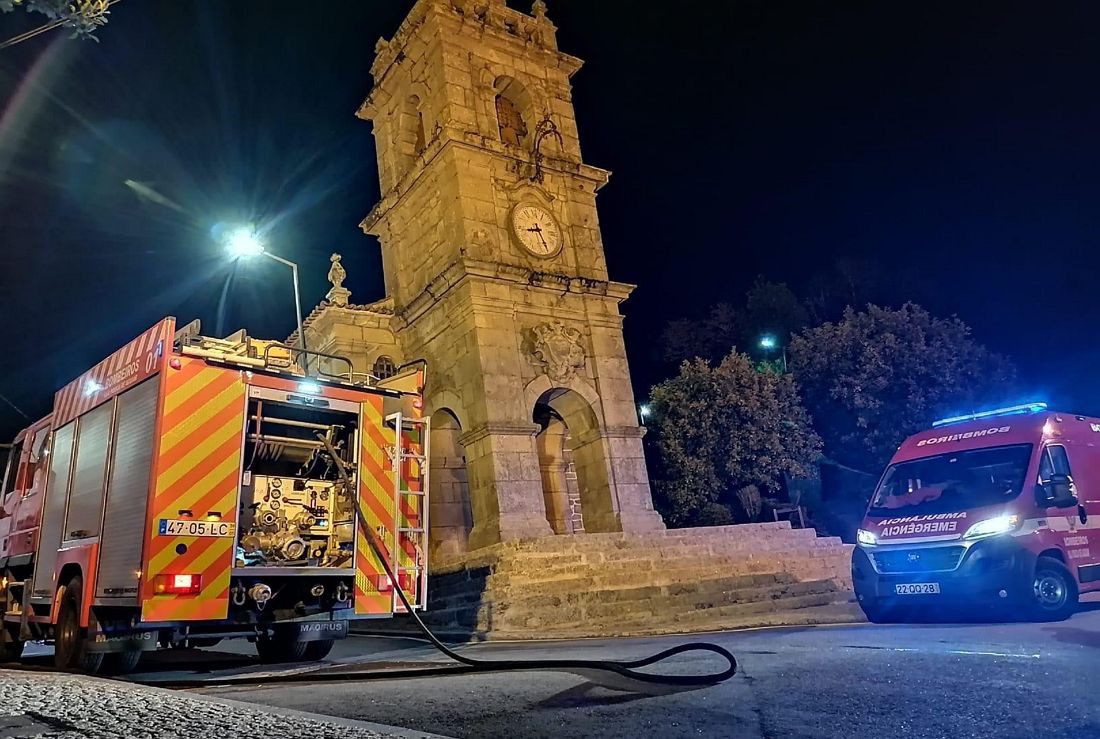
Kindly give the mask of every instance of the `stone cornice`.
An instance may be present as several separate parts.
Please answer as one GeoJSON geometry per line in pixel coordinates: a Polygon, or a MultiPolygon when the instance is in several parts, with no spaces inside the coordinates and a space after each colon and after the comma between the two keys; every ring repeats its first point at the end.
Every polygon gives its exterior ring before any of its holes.
{"type": "MultiPolygon", "coordinates": [[[[446,124],[428,144],[415,163],[375,205],[360,224],[361,230],[368,235],[378,236],[378,226],[415,184],[433,161],[449,147],[488,152],[511,160],[522,165],[531,165],[530,154],[486,137],[475,131],[463,131],[446,124]]],[[[579,162],[547,156],[543,161],[543,170],[549,174],[582,179],[589,183],[597,192],[610,180],[611,171],[579,162]]]]}
{"type": "Polygon", "coordinates": [[[634,438],[639,439],[645,436],[648,429],[644,426],[610,426],[603,430],[603,435],[608,438],[634,438]]]}
{"type": "Polygon", "coordinates": [[[534,436],[542,429],[538,424],[513,424],[490,422],[478,426],[459,437],[458,441],[464,446],[468,446],[481,440],[491,435],[534,436]]]}
{"type": "MultiPolygon", "coordinates": [[[[369,304],[359,305],[336,306],[326,300],[322,300],[303,321],[303,330],[308,331],[313,327],[324,323],[331,319],[335,319],[341,315],[353,319],[360,316],[367,315],[377,317],[379,322],[386,323],[392,320],[394,313],[394,303],[392,298],[387,297],[369,304]]],[[[296,329],[287,339],[286,343],[292,346],[297,344],[298,338],[298,333],[296,329]]]]}
{"type": "Polygon", "coordinates": [[[411,324],[446,293],[468,279],[482,279],[544,289],[559,294],[572,294],[608,298],[618,303],[624,302],[636,286],[628,284],[573,275],[538,271],[517,265],[481,261],[465,258],[451,263],[432,280],[421,293],[396,311],[397,317],[406,325],[411,324]]]}

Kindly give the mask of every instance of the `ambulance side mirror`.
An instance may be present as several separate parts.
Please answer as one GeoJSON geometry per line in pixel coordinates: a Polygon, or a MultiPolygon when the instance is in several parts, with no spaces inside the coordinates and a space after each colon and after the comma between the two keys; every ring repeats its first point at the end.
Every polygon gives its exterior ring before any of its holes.
{"type": "Polygon", "coordinates": [[[1039,507],[1068,508],[1078,506],[1078,500],[1072,478],[1068,475],[1055,473],[1050,475],[1048,479],[1041,481],[1036,490],[1036,499],[1039,507]]]}

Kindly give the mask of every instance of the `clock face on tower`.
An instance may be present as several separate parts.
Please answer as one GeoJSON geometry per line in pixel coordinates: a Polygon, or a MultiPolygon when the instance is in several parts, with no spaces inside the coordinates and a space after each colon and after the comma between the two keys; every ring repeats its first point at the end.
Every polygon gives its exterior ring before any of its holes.
{"type": "Polygon", "coordinates": [[[561,250],[562,244],[561,230],[553,215],[545,208],[540,205],[532,203],[518,203],[513,210],[511,221],[513,233],[521,245],[533,255],[544,258],[554,256],[561,250]]]}

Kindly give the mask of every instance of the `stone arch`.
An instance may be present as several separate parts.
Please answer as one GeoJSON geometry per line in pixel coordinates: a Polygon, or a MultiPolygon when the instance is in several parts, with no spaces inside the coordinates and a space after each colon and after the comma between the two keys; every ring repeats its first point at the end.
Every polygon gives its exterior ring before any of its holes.
{"type": "Polygon", "coordinates": [[[520,148],[525,147],[529,141],[534,127],[533,113],[534,105],[532,96],[525,86],[513,77],[502,75],[495,79],[492,86],[495,96],[495,111],[498,136],[502,143],[520,148]]]}
{"type": "Polygon", "coordinates": [[[432,413],[429,446],[429,564],[466,552],[473,523],[466,462],[466,451],[461,441],[462,429],[458,416],[450,408],[440,407],[432,413]]]}
{"type": "Polygon", "coordinates": [[[425,399],[425,411],[429,416],[438,410],[445,410],[455,417],[462,429],[469,430],[468,417],[462,400],[454,390],[447,388],[441,388],[429,392],[425,399]]]}
{"type": "Polygon", "coordinates": [[[547,518],[556,533],[571,533],[576,531],[603,532],[620,530],[612,482],[609,452],[596,405],[576,389],[552,386],[538,395],[532,407],[532,420],[540,426],[536,440],[547,518]],[[576,494],[571,500],[572,489],[576,494]]]}
{"type": "Polygon", "coordinates": [[[543,396],[553,390],[572,390],[584,399],[594,411],[598,419],[602,419],[602,410],[599,393],[590,383],[578,376],[573,377],[567,381],[555,382],[544,372],[529,382],[524,389],[525,407],[532,408],[538,404],[543,396]]]}

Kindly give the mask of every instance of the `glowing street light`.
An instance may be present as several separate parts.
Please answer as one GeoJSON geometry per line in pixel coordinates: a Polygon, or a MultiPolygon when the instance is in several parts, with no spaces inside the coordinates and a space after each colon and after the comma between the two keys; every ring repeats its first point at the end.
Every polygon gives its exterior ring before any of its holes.
{"type": "Polygon", "coordinates": [[[787,373],[786,348],[781,346],[776,336],[772,334],[766,334],[760,337],[758,344],[760,348],[764,350],[765,356],[770,358],[771,352],[780,346],[781,352],[782,369],[783,373],[787,373]]]}
{"type": "Polygon", "coordinates": [[[257,234],[249,228],[240,228],[228,236],[227,245],[230,254],[235,258],[250,257],[259,255],[265,253],[265,249],[257,234]]]}
{"type": "Polygon", "coordinates": [[[303,369],[308,376],[308,359],[303,324],[297,264],[267,251],[256,232],[249,227],[243,227],[232,232],[225,242],[230,255],[233,259],[250,258],[256,256],[264,256],[290,267],[292,272],[299,347],[302,352],[302,359],[303,369]]]}
{"type": "Polygon", "coordinates": [[[648,404],[640,404],[638,408],[639,415],[641,419],[643,426],[646,420],[651,416],[652,412],[651,406],[648,404]]]}

